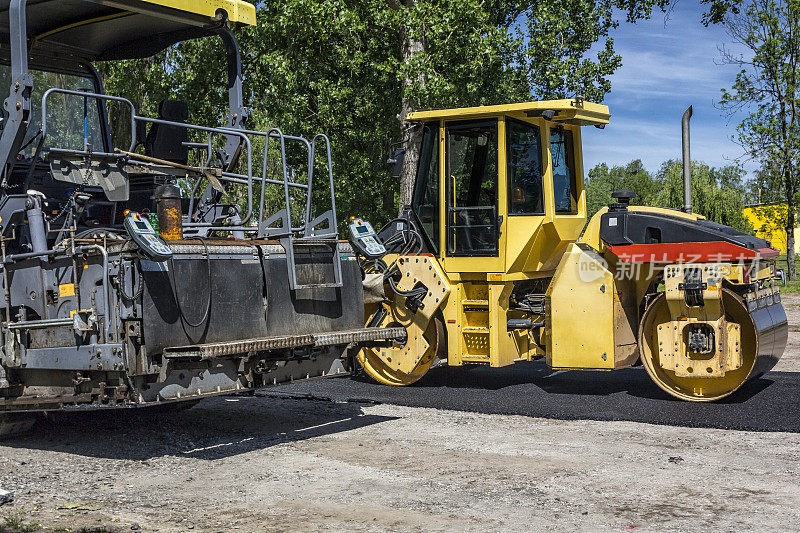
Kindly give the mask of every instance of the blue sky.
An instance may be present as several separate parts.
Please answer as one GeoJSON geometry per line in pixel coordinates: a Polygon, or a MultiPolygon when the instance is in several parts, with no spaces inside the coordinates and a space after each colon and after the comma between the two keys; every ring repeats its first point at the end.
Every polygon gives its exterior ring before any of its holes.
{"type": "MultiPolygon", "coordinates": [[[[623,165],[639,157],[650,171],[656,171],[664,160],[681,158],[681,117],[688,105],[693,105],[691,148],[692,158],[716,166],[731,164],[742,155],[742,149],[730,139],[741,116],[729,119],[713,104],[719,99],[721,87],[731,87],[738,69],[734,65],[721,65],[719,46],[733,44],[722,26],[705,27],[701,24],[702,8],[697,1],[683,0],[677,3],[667,19],[659,10],[650,20],[632,24],[623,23],[613,35],[617,52],[622,56],[623,65],[612,78],[612,88],[605,101],[612,114],[611,124],[603,130],[583,128],[583,145],[586,171],[602,161],[611,165],[623,165]]],[[[753,162],[744,164],[745,169],[752,171],[757,167],[753,162]]]]}

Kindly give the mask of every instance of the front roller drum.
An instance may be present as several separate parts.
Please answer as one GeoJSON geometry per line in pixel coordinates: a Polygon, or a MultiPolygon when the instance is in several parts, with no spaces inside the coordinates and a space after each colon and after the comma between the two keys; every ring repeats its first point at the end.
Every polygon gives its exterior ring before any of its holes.
{"type": "Polygon", "coordinates": [[[739,324],[742,362],[740,367],[726,372],[719,377],[695,376],[679,376],[663,367],[659,360],[658,339],[658,325],[669,323],[672,319],[664,292],[654,298],[645,311],[640,323],[638,344],[643,365],[651,378],[659,387],[671,395],[684,400],[702,402],[713,401],[726,397],[738,389],[749,379],[755,379],[773,367],[780,357],[786,344],[788,325],[785,313],[778,297],[776,302],[771,298],[765,303],[748,298],[748,302],[728,288],[722,290],[722,300],[726,322],[739,324]]]}

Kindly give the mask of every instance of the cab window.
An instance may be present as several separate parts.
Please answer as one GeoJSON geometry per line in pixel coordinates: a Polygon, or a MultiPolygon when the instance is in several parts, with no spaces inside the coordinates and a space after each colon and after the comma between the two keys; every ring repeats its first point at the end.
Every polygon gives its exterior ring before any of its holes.
{"type": "Polygon", "coordinates": [[[550,140],[552,160],[555,212],[561,214],[577,214],[577,200],[578,190],[574,165],[573,135],[571,131],[562,127],[557,127],[550,130],[550,140]]]}
{"type": "Polygon", "coordinates": [[[506,119],[507,128],[509,192],[509,215],[544,215],[544,205],[542,159],[540,129],[535,125],[511,119],[506,119]]]}
{"type": "Polygon", "coordinates": [[[446,148],[447,160],[447,203],[448,208],[447,223],[447,253],[452,256],[498,256],[498,153],[497,120],[482,120],[448,123],[446,128],[447,142],[446,148]]]}
{"type": "Polygon", "coordinates": [[[439,198],[439,130],[438,125],[425,125],[424,127],[416,180],[412,203],[412,209],[435,252],[439,251],[439,228],[440,221],[439,198]]]}

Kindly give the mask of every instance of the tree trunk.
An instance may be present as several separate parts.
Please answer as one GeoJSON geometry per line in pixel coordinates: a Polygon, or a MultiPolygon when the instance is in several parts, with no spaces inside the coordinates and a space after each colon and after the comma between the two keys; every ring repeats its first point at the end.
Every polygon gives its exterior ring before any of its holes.
{"type": "Polygon", "coordinates": [[[785,178],[787,182],[787,278],[793,281],[797,279],[794,249],[794,229],[795,223],[794,194],[797,188],[798,177],[793,155],[796,153],[796,137],[798,130],[796,105],[797,89],[797,60],[798,44],[797,40],[798,18],[796,5],[789,9],[788,39],[789,63],[790,68],[788,73],[787,98],[790,103],[788,131],[792,132],[786,142],[785,178]]]}
{"type": "Polygon", "coordinates": [[[793,203],[794,189],[792,186],[792,176],[785,176],[786,195],[787,205],[786,231],[787,255],[787,275],[789,280],[794,281],[797,279],[795,259],[795,244],[794,231],[796,219],[795,209],[793,203]]]}
{"type": "MultiPolygon", "coordinates": [[[[424,84],[424,79],[414,79],[406,72],[403,84],[403,98],[399,120],[403,137],[406,142],[406,150],[404,163],[401,173],[399,203],[398,210],[401,215],[405,205],[410,205],[413,193],[415,176],[419,159],[422,134],[422,128],[412,128],[413,124],[405,120],[409,113],[415,111],[415,107],[406,94],[408,88],[415,84],[424,84]]],[[[402,60],[404,65],[408,65],[417,53],[424,50],[424,45],[422,41],[412,38],[407,31],[403,34],[402,53],[402,60]]]]}
{"type": "Polygon", "coordinates": [[[401,128],[405,133],[407,142],[406,147],[405,159],[401,173],[400,182],[399,212],[402,214],[403,206],[411,204],[415,180],[416,172],[419,160],[422,135],[422,128],[416,128],[410,129],[411,123],[406,122],[405,117],[414,110],[408,101],[404,100],[402,106],[401,128]]]}

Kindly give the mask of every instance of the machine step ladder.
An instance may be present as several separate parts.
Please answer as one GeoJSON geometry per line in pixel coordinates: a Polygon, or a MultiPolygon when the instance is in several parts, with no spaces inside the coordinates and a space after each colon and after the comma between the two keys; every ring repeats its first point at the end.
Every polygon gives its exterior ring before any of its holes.
{"type": "Polygon", "coordinates": [[[490,318],[488,286],[484,284],[464,283],[463,290],[459,290],[459,312],[462,318],[460,322],[462,325],[460,333],[461,339],[461,362],[466,363],[489,363],[491,359],[490,346],[490,318]]]}
{"type": "Polygon", "coordinates": [[[292,234],[279,239],[280,244],[285,249],[289,284],[291,290],[318,288],[337,288],[342,287],[342,274],[341,257],[338,239],[334,237],[329,239],[319,238],[295,238],[292,234]],[[333,281],[320,283],[299,283],[297,274],[296,251],[299,246],[313,247],[322,246],[332,249],[332,261],[333,281]]]}

